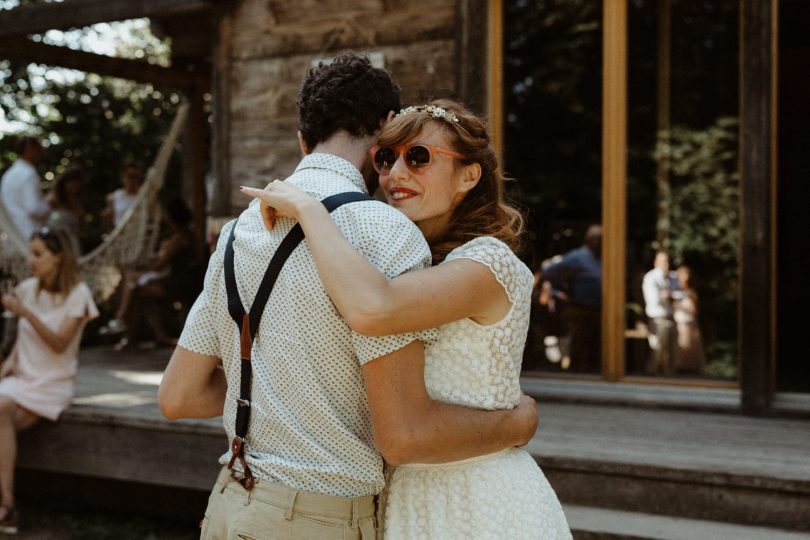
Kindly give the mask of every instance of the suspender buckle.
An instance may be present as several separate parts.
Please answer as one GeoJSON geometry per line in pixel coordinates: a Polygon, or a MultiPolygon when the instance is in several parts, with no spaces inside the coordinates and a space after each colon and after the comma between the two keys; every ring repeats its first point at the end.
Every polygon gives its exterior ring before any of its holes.
{"type": "Polygon", "coordinates": [[[237,396],[236,400],[239,407],[251,407],[251,402],[247,399],[242,398],[237,396]]]}
{"type": "Polygon", "coordinates": [[[255,484],[255,480],[251,471],[244,457],[244,449],[245,439],[236,435],[231,444],[231,449],[232,455],[227,467],[231,470],[231,478],[237,481],[249,492],[255,484]],[[239,460],[243,470],[241,477],[233,467],[237,459],[239,460]]]}

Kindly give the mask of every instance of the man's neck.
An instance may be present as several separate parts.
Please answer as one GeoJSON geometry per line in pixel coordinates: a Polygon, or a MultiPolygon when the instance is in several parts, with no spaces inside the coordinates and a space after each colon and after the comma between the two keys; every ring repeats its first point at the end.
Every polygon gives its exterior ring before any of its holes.
{"type": "Polygon", "coordinates": [[[364,173],[364,167],[367,167],[368,161],[368,151],[375,142],[375,136],[359,137],[354,137],[344,131],[339,131],[324,141],[316,145],[309,153],[326,153],[339,157],[348,161],[353,165],[362,173],[364,173]]]}

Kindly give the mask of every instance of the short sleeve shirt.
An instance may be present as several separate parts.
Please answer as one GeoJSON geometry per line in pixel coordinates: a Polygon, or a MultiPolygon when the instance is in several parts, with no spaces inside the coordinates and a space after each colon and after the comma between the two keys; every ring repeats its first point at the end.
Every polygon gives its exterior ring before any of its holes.
{"type": "Polygon", "coordinates": [[[0,186],[0,199],[23,237],[27,240],[41,224],[31,216],[35,213],[46,212],[48,207],[41,192],[39,184],[39,176],[35,168],[29,162],[18,158],[3,176],[0,186]]]}
{"type": "MultiPolygon", "coordinates": [[[[252,351],[253,380],[250,423],[246,440],[246,459],[255,475],[301,490],[343,497],[365,496],[378,493],[384,485],[381,457],[373,444],[370,416],[361,367],[364,363],[395,351],[418,339],[432,344],[436,331],[368,338],[351,331],[329,299],[305,241],[298,246],[285,263],[266,306],[252,351]]],[[[215,254],[211,257],[203,291],[191,309],[178,345],[200,354],[222,358],[228,384],[223,420],[229,439],[233,437],[240,371],[238,330],[228,313],[223,268],[224,250],[234,221],[223,227],[215,254]]],[[[348,241],[389,278],[430,265],[430,250],[418,229],[402,213],[377,200],[345,204],[331,214],[348,241]]],[[[273,253],[295,222],[281,217],[271,232],[266,230],[256,201],[239,216],[234,238],[234,263],[238,291],[248,311],[273,253]]],[[[349,162],[327,153],[306,156],[288,180],[319,199],[345,191],[366,191],[360,172],[349,162]]],[[[230,451],[220,458],[223,464],[230,458],[230,451]]]]}

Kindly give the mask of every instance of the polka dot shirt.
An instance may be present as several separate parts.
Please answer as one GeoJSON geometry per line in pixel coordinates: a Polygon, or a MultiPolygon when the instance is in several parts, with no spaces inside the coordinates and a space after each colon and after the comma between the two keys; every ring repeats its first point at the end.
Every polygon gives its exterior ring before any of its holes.
{"type": "MultiPolygon", "coordinates": [[[[352,332],[336,310],[323,286],[309,250],[304,240],[286,261],[266,306],[253,348],[252,408],[246,444],[246,459],[255,476],[307,491],[342,497],[362,496],[379,493],[384,483],[382,458],[373,445],[370,417],[361,368],[364,363],[395,351],[419,338],[429,344],[437,337],[434,331],[371,338],[352,332]]],[[[240,373],[239,338],[237,327],[228,314],[223,265],[225,247],[234,221],[224,226],[207,272],[204,289],[191,310],[178,345],[193,352],[222,358],[228,384],[223,419],[229,440],[233,438],[240,373]]],[[[430,265],[430,249],[416,226],[396,210],[376,200],[345,204],[331,214],[349,242],[389,278],[430,265]]],[[[281,217],[272,231],[266,231],[256,201],[240,215],[234,241],[236,282],[242,300],[248,312],[273,253],[295,222],[281,217]]],[[[312,154],[304,158],[288,180],[320,199],[343,191],[366,191],[361,173],[347,161],[330,154],[312,154]]],[[[219,461],[226,464],[230,457],[230,450],[219,461]]]]}

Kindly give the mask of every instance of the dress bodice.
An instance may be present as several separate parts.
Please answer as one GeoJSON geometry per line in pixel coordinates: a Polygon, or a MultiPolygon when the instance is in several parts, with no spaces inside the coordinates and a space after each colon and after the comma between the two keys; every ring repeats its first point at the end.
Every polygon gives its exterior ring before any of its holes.
{"type": "Polygon", "coordinates": [[[433,399],[484,409],[512,408],[518,403],[520,395],[519,379],[523,352],[529,324],[531,293],[533,281],[532,273],[511,250],[506,244],[492,237],[479,237],[455,249],[446,257],[445,262],[457,259],[469,259],[487,266],[505,290],[512,305],[506,316],[496,323],[482,326],[468,318],[440,326],[438,340],[425,351],[425,379],[428,392],[433,399]]]}

